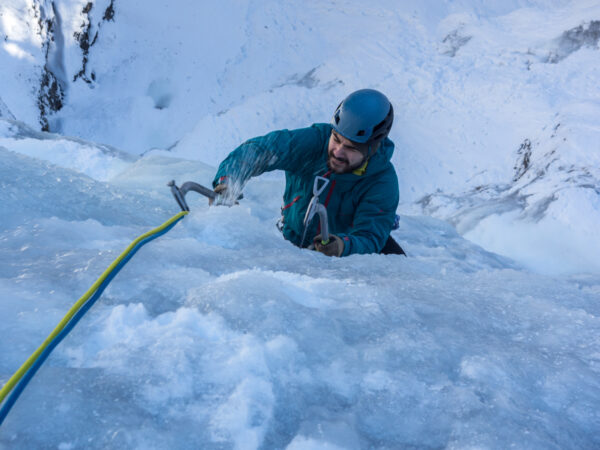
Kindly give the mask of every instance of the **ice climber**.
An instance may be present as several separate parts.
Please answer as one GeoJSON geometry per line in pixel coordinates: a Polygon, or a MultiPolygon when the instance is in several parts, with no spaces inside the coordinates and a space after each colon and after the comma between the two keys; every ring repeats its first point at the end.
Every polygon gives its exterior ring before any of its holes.
{"type": "Polygon", "coordinates": [[[346,256],[351,254],[380,253],[404,253],[390,235],[395,222],[399,196],[397,175],[390,160],[394,150],[394,144],[388,137],[393,121],[393,108],[386,96],[376,90],[363,89],[352,93],[338,105],[330,124],[318,123],[303,129],[274,131],[264,136],[253,138],[240,145],[221,163],[213,182],[214,190],[224,198],[235,198],[250,178],[272,170],[285,170],[286,179],[280,228],[285,238],[300,247],[310,247],[329,256],[346,256]],[[315,176],[325,177],[330,181],[320,195],[320,202],[326,207],[330,240],[326,245],[321,242],[319,219],[315,218],[305,231],[304,218],[313,194],[315,176]]]}

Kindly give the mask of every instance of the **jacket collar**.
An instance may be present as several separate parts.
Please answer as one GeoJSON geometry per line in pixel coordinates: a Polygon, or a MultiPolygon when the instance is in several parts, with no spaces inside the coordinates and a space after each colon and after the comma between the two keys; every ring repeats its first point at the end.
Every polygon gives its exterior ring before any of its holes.
{"type": "Polygon", "coordinates": [[[359,176],[363,176],[366,173],[367,167],[369,163],[369,159],[367,159],[362,166],[352,171],[352,174],[359,176]]]}

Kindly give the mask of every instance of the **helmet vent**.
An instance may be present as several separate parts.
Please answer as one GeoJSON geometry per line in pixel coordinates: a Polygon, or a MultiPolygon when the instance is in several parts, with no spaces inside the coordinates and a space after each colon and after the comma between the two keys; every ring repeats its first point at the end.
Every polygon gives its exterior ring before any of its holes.
{"type": "Polygon", "coordinates": [[[393,117],[393,110],[390,104],[390,109],[385,119],[378,124],[374,127],[373,132],[374,134],[380,130],[384,127],[385,127],[383,131],[384,131],[385,135],[390,132],[391,126],[391,120],[393,117]]]}
{"type": "Polygon", "coordinates": [[[365,134],[365,130],[359,130],[356,135],[359,136],[364,136],[365,134]]]}

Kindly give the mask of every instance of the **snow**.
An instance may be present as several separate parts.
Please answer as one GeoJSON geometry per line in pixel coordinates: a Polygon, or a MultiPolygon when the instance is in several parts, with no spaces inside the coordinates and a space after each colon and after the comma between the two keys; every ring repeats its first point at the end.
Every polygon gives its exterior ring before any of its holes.
{"type": "Polygon", "coordinates": [[[13,120],[2,120],[0,124],[0,146],[10,149],[15,152],[41,160],[47,161],[65,168],[75,170],[100,181],[106,181],[122,172],[134,158],[123,152],[105,145],[93,144],[79,139],[38,132],[24,124],[13,120]]]}
{"type": "Polygon", "coordinates": [[[600,152],[598,43],[585,34],[570,42],[563,33],[600,18],[598,1],[515,0],[499,3],[465,0],[430,5],[415,1],[335,2],[184,2],[175,7],[165,2],[115,2],[114,20],[103,19],[111,1],[98,1],[84,14],[85,0],[47,2],[7,0],[0,7],[0,199],[0,384],[4,383],[47,336],[73,304],[132,240],[178,213],[166,182],[193,180],[209,187],[219,162],[241,141],[277,128],[295,128],[326,120],[344,95],[367,84],[388,94],[396,109],[394,163],[400,178],[400,228],[392,233],[409,256],[358,255],[335,259],[290,245],[275,228],[285,181],[280,172],[249,181],[239,206],[209,208],[205,198],[189,193],[191,212],[167,234],[143,247],[36,375],[0,428],[0,448],[283,448],[294,449],[423,448],[595,448],[600,446],[600,262],[600,152]],[[52,133],[39,132],[38,83],[46,63],[65,89],[64,107],[47,116],[52,133]],[[73,78],[83,68],[82,49],[73,36],[87,27],[99,36],[90,50],[84,74],[90,82],[73,78]],[[37,24],[41,9],[61,30],[49,44],[37,24]]]}
{"type": "Polygon", "coordinates": [[[464,235],[473,242],[485,242],[487,250],[505,253],[508,248],[514,258],[522,262],[526,267],[549,274],[562,274],[566,265],[577,272],[600,272],[600,260],[597,255],[600,250],[600,233],[597,228],[600,221],[600,203],[598,195],[591,189],[572,189],[561,190],[549,207],[545,219],[540,223],[529,221],[519,221],[519,213],[515,211],[490,215],[477,224],[474,228],[464,235]],[[589,212],[583,218],[579,213],[584,210],[589,212]],[[573,231],[581,229],[581,234],[573,231]]]}
{"type": "MultiPolygon", "coordinates": [[[[537,264],[539,257],[531,258],[494,238],[494,212],[487,202],[506,205],[518,197],[513,209],[522,213],[501,218],[502,223],[518,220],[512,230],[518,242],[528,241],[530,212],[537,211],[534,223],[553,230],[556,218],[545,214],[548,205],[563,188],[598,185],[600,161],[598,117],[598,25],[600,6],[596,0],[518,0],[494,4],[470,0],[432,5],[420,2],[379,0],[367,6],[359,2],[308,2],[304,7],[272,1],[249,2],[227,1],[214,5],[203,2],[181,2],[175,7],[165,2],[127,2],[117,6],[107,0],[73,0],[54,2],[11,0],[0,6],[4,44],[21,48],[34,58],[32,64],[0,50],[0,65],[12,68],[0,74],[0,114],[37,128],[45,122],[51,131],[120,149],[133,154],[155,154],[196,160],[215,166],[242,141],[275,129],[300,127],[328,120],[334,105],[355,88],[374,87],[386,92],[395,106],[396,124],[391,135],[397,146],[393,161],[399,175],[402,213],[431,215],[450,222],[465,235],[478,223],[479,231],[470,235],[481,246],[515,259],[533,270],[565,274],[581,272],[583,265],[560,258],[550,264],[537,264]],[[520,165],[518,149],[527,141],[532,142],[531,159],[539,162],[528,178],[514,180],[520,165]],[[52,111],[53,97],[39,82],[48,67],[63,92],[62,109],[52,111]],[[474,218],[461,202],[447,200],[467,197],[480,214],[474,218]],[[52,29],[37,20],[42,16],[53,23],[52,29]],[[485,196],[472,195],[473,190],[484,190],[485,196]],[[559,126],[559,137],[550,132],[559,126]],[[81,42],[86,35],[89,48],[81,42]]],[[[585,230],[559,223],[565,245],[587,254],[583,260],[593,260],[598,248],[581,246],[585,230]]],[[[579,201],[574,216],[586,215],[587,201],[579,201]]],[[[551,249],[554,240],[549,232],[540,246],[551,249]]]]}
{"type": "MultiPolygon", "coordinates": [[[[277,207],[267,210],[263,198],[276,203],[282,193],[273,191],[274,179],[256,179],[249,186],[241,206],[209,208],[205,200],[189,197],[194,210],[168,234],[144,247],[120,273],[97,304],[52,355],[14,407],[0,430],[0,443],[8,448],[51,446],[100,448],[119,447],[349,448],[414,446],[421,447],[588,447],[597,445],[599,387],[599,276],[550,277],[527,272],[509,260],[483,250],[459,236],[451,225],[430,217],[404,216],[395,235],[411,257],[371,255],[334,259],[287,244],[276,229],[277,207]]],[[[25,217],[16,227],[3,219],[2,243],[2,317],[11,317],[0,345],[2,379],[6,378],[47,335],[63,314],[132,239],[177,211],[164,180],[183,179],[190,167],[176,160],[166,166],[164,157],[148,156],[130,164],[122,176],[128,183],[94,181],[79,173],[75,184],[92,183],[95,201],[90,201],[90,189],[73,190],[68,198],[80,210],[77,217],[60,201],[50,201],[24,190],[17,195],[30,203],[10,205],[14,214],[25,217]],[[98,211],[98,203],[106,205],[120,199],[112,210],[98,211]],[[148,216],[148,195],[157,210],[148,216]],[[158,184],[154,192],[143,188],[158,184]]],[[[62,181],[74,172],[7,151],[1,151],[17,179],[27,178],[41,166],[53,176],[45,176],[44,192],[64,199],[62,181]]],[[[211,173],[206,166],[198,166],[198,181],[207,183],[211,173]]]]}

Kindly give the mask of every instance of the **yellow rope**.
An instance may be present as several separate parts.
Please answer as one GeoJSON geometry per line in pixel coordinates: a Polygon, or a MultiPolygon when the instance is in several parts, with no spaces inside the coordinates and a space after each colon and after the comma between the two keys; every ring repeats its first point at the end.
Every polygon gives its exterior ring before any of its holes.
{"type": "Polygon", "coordinates": [[[0,391],[0,402],[1,404],[9,393],[33,364],[45,349],[64,328],[76,313],[94,293],[102,283],[108,276],[137,244],[148,237],[160,232],[175,222],[188,213],[187,211],[182,211],[171,218],[160,226],[140,236],[131,243],[121,254],[103,273],[81,298],[73,305],[61,321],[43,343],[25,362],[13,375],[3,387],[0,391]]]}

